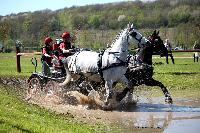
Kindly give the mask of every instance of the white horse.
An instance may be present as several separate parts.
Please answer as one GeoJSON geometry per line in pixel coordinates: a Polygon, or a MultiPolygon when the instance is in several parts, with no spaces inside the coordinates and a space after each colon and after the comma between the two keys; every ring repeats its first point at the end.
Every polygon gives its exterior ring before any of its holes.
{"type": "Polygon", "coordinates": [[[110,107],[112,107],[113,104],[116,100],[115,95],[113,95],[113,83],[121,81],[122,83],[126,84],[126,87],[130,87],[129,81],[127,79],[124,74],[126,73],[127,69],[127,62],[128,48],[131,41],[131,40],[135,40],[139,47],[143,47],[143,46],[148,44],[150,42],[146,38],[141,35],[138,31],[133,28],[133,23],[132,25],[128,24],[127,28],[126,28],[119,33],[113,41],[110,47],[105,50],[104,52],[100,53],[99,53],[92,51],[82,51],[78,52],[71,56],[66,59],[66,63],[64,63],[64,64],[66,71],[66,78],[64,82],[59,85],[63,86],[67,84],[72,80],[77,80],[82,75],[84,75],[88,80],[100,82],[103,80],[105,84],[106,94],[105,106],[110,107]]]}

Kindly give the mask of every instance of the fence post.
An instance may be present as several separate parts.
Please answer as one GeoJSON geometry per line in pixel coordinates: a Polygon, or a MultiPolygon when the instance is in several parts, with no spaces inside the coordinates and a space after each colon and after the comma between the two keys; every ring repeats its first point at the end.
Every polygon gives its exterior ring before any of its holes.
{"type": "Polygon", "coordinates": [[[21,71],[20,58],[21,55],[18,55],[19,52],[20,54],[20,50],[21,42],[17,41],[16,42],[16,46],[15,44],[16,48],[16,58],[17,68],[17,72],[19,72],[20,74],[21,71]]]}

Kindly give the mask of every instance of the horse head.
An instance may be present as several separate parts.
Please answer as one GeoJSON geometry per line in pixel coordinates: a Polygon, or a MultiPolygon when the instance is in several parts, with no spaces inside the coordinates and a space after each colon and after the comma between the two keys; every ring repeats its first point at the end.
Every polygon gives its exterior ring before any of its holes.
{"type": "Polygon", "coordinates": [[[126,59],[128,55],[128,48],[131,42],[138,41],[138,40],[140,41],[135,44],[146,44],[145,39],[138,31],[133,28],[133,24],[128,24],[126,28],[120,31],[122,32],[118,33],[112,42],[110,46],[107,46],[107,50],[106,48],[105,52],[109,52],[109,57],[112,53],[114,57],[119,56],[121,57],[116,57],[122,61],[126,61],[126,59]]]}
{"type": "Polygon", "coordinates": [[[134,24],[130,25],[128,29],[129,29],[129,36],[131,39],[129,40],[134,40],[135,43],[138,44],[138,47],[141,48],[146,46],[150,44],[149,40],[145,37],[139,32],[135,29],[134,29],[133,25],[134,24]]]}
{"type": "Polygon", "coordinates": [[[152,65],[152,55],[158,54],[156,55],[162,55],[166,56],[168,52],[166,48],[163,43],[163,41],[160,37],[159,35],[159,31],[157,31],[155,30],[152,35],[149,36],[147,40],[144,36],[143,39],[144,37],[143,41],[144,39],[143,43],[142,40],[137,42],[141,42],[141,46],[142,46],[144,47],[140,47],[140,48],[136,56],[139,63],[140,62],[145,63],[151,65],[152,65]],[[143,44],[147,43],[146,44],[146,45],[143,44]]]}
{"type": "Polygon", "coordinates": [[[159,31],[157,31],[155,30],[152,35],[150,35],[148,39],[150,40],[151,44],[153,47],[153,54],[155,55],[166,56],[168,53],[167,49],[164,45],[163,41],[160,37],[159,35],[159,31]]]}

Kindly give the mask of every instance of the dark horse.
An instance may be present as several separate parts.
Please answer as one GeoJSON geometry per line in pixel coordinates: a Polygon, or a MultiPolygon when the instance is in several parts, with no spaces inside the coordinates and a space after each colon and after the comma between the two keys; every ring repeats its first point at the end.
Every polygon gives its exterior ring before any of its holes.
{"type": "Polygon", "coordinates": [[[160,33],[155,31],[157,30],[155,30],[153,34],[148,38],[151,43],[149,44],[151,45],[139,49],[137,54],[133,56],[134,55],[130,56],[128,67],[128,69],[125,75],[130,82],[131,80],[131,91],[129,88],[125,88],[122,92],[117,95],[117,101],[121,101],[126,95],[129,92],[133,91],[134,87],[134,86],[138,86],[144,84],[148,86],[159,86],[163,92],[165,96],[165,102],[172,103],[172,99],[167,89],[161,82],[154,79],[153,78],[153,72],[152,59],[152,55],[158,54],[161,55],[167,55],[167,50],[164,45],[163,42],[158,34],[160,33]]]}

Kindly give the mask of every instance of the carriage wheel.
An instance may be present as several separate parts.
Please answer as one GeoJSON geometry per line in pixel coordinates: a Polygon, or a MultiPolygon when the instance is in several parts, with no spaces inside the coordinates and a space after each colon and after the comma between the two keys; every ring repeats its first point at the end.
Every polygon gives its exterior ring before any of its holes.
{"type": "Polygon", "coordinates": [[[28,83],[27,97],[25,98],[28,100],[33,97],[38,95],[41,94],[41,87],[42,89],[40,81],[37,77],[34,77],[30,79],[28,83]]]}

